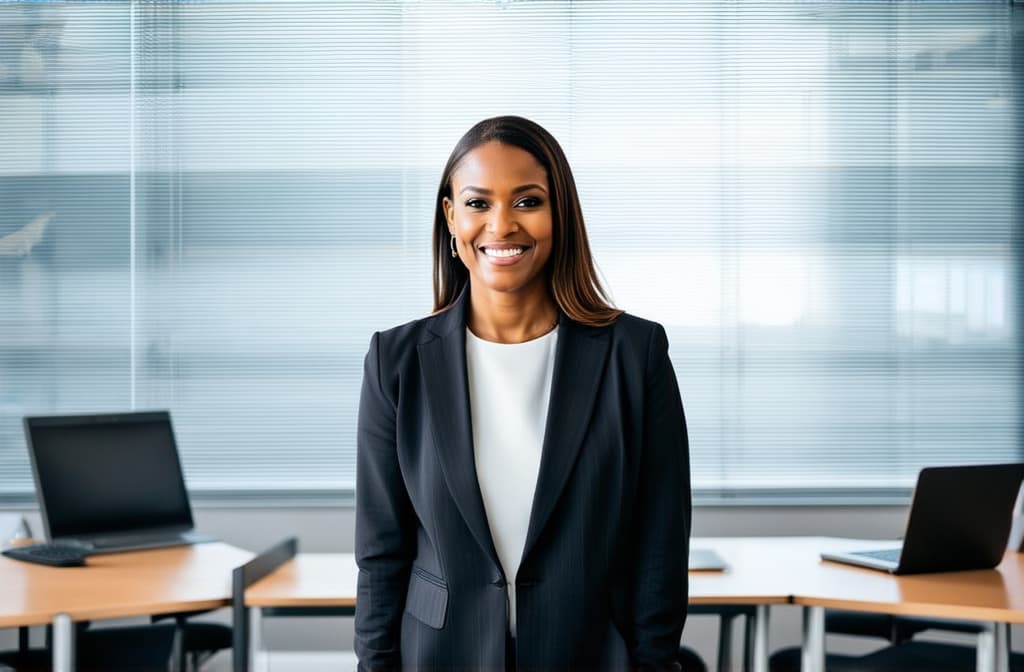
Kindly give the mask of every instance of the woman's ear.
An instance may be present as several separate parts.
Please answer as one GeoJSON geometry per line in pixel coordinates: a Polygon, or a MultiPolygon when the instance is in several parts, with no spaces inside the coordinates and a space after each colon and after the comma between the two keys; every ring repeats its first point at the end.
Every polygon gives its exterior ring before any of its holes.
{"type": "Polygon", "coordinates": [[[449,197],[444,197],[442,203],[448,228],[450,234],[454,235],[454,204],[449,197]]]}

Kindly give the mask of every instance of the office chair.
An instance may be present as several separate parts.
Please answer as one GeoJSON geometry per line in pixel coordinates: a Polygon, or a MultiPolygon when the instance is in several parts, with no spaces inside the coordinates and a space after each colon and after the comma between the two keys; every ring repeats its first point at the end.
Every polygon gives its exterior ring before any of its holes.
{"type": "MultiPolygon", "coordinates": [[[[972,672],[977,669],[976,649],[970,646],[922,641],[914,641],[901,644],[893,645],[863,656],[851,656],[832,654],[826,655],[826,672],[911,672],[916,671],[939,672],[972,672]]],[[[799,648],[787,648],[772,655],[769,666],[770,672],[798,672],[801,668],[799,648]]],[[[1009,668],[1011,672],[1024,672],[1024,654],[1015,653],[1010,655],[1009,668]]]]}
{"type": "Polygon", "coordinates": [[[150,621],[154,624],[172,617],[181,639],[175,642],[177,648],[172,650],[172,657],[177,657],[177,661],[172,661],[172,669],[181,672],[191,671],[198,672],[203,664],[220,651],[231,649],[233,645],[233,628],[227,624],[188,620],[195,616],[207,613],[212,610],[185,612],[153,616],[150,621]]]}
{"type": "Polygon", "coordinates": [[[238,567],[233,571],[232,582],[232,610],[234,631],[233,644],[233,672],[248,672],[250,668],[249,651],[250,628],[249,609],[245,604],[245,592],[247,588],[260,579],[266,576],[295,556],[298,550],[297,538],[291,537],[264,551],[245,564],[238,567]]]}
{"type": "Polygon", "coordinates": [[[688,647],[680,646],[677,661],[680,665],[683,672],[707,672],[707,667],[705,663],[697,653],[688,647]]]}
{"type": "MultiPolygon", "coordinates": [[[[198,671],[203,662],[220,650],[232,648],[232,627],[223,624],[186,621],[192,616],[203,612],[184,612],[153,617],[153,625],[119,626],[93,629],[88,621],[75,623],[76,631],[78,667],[82,671],[98,670],[104,672],[144,672],[150,670],[165,672],[169,669],[181,672],[198,671]],[[158,624],[158,621],[174,617],[175,624],[158,624]]],[[[28,627],[19,627],[19,646],[17,650],[0,652],[0,663],[18,672],[50,671],[52,664],[51,629],[48,625],[45,647],[30,648],[28,627]]]]}
{"type": "MultiPolygon", "coordinates": [[[[0,666],[6,666],[17,672],[49,672],[52,661],[52,656],[48,649],[31,649],[29,645],[29,627],[18,627],[18,641],[19,645],[17,650],[0,652],[0,666]]],[[[47,633],[49,641],[50,630],[48,627],[47,633]]]]}
{"type": "MultiPolygon", "coordinates": [[[[973,646],[913,640],[914,636],[927,630],[935,630],[975,634],[982,632],[985,628],[979,623],[908,617],[879,614],[831,611],[826,614],[826,633],[880,638],[889,641],[890,645],[866,655],[856,656],[826,654],[826,672],[905,672],[915,670],[926,670],[930,672],[971,672],[977,669],[977,649],[973,646]]],[[[799,672],[801,668],[801,653],[799,648],[791,647],[774,652],[769,661],[769,672],[799,672]]],[[[1024,654],[1010,652],[1009,659],[1011,672],[1024,672],[1024,654]]]]}
{"type": "Polygon", "coordinates": [[[753,641],[754,637],[753,618],[756,607],[743,605],[691,605],[688,609],[688,615],[715,615],[719,617],[718,663],[716,672],[751,672],[753,668],[753,641]],[[740,617],[744,617],[745,623],[743,646],[743,661],[739,664],[733,664],[732,638],[733,622],[740,617]]]}
{"type": "MultiPolygon", "coordinates": [[[[77,654],[76,669],[80,672],[167,672],[176,629],[172,625],[157,626],[145,625],[90,629],[87,623],[76,624],[77,654]]],[[[52,668],[52,655],[50,646],[51,630],[47,628],[47,645],[42,648],[29,648],[28,628],[19,628],[19,650],[0,653],[0,665],[5,665],[17,672],[50,672],[52,668]]]]}

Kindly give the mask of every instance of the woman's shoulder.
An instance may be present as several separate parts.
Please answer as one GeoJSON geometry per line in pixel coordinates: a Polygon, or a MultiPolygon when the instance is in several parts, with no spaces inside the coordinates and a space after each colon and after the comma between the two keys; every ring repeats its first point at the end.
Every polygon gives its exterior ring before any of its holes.
{"type": "Polygon", "coordinates": [[[392,353],[404,351],[414,348],[420,344],[434,338],[446,313],[442,312],[415,319],[395,326],[378,331],[375,335],[378,346],[382,351],[392,353]]]}
{"type": "Polygon", "coordinates": [[[664,329],[660,323],[623,311],[609,327],[616,337],[633,341],[637,340],[648,341],[655,335],[664,333],[664,329]]]}
{"type": "Polygon", "coordinates": [[[582,335],[590,335],[597,338],[606,339],[614,352],[623,353],[633,353],[634,357],[645,358],[652,349],[660,349],[667,340],[664,328],[658,322],[625,312],[620,312],[610,324],[599,326],[589,326],[573,320],[569,321],[573,332],[582,335]]]}

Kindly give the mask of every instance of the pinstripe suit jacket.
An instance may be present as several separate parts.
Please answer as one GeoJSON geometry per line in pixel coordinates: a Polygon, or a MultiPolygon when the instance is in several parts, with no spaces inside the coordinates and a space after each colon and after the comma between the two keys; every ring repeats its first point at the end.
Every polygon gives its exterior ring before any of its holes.
{"type": "Polygon", "coordinates": [[[561,316],[550,402],[537,485],[520,569],[515,577],[504,576],[493,544],[475,472],[465,354],[467,291],[455,306],[445,312],[373,335],[366,359],[359,413],[356,503],[356,556],[359,567],[355,646],[360,670],[498,671],[506,668],[507,581],[517,582],[516,660],[519,671],[673,669],[687,606],[687,561],[691,511],[687,433],[677,384],[668,355],[666,334],[660,325],[625,314],[605,328],[586,327],[561,316]]]}

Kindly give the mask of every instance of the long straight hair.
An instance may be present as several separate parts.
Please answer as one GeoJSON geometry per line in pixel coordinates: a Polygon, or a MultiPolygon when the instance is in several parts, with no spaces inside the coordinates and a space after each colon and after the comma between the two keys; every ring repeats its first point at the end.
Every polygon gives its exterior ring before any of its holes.
{"type": "Polygon", "coordinates": [[[623,312],[612,306],[598,278],[589,245],[575,181],[564,152],[554,137],[537,123],[518,116],[502,116],[484,120],[473,126],[458,142],[444,167],[437,195],[433,236],[433,272],[434,312],[441,312],[451,307],[469,282],[469,274],[461,259],[452,257],[449,248],[449,235],[443,203],[445,198],[452,198],[451,175],[468,152],[488,142],[495,141],[527,151],[546,169],[550,188],[553,231],[553,249],[545,271],[550,292],[561,311],[574,321],[591,326],[604,326],[612,323],[623,312]]]}

